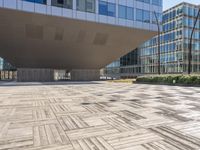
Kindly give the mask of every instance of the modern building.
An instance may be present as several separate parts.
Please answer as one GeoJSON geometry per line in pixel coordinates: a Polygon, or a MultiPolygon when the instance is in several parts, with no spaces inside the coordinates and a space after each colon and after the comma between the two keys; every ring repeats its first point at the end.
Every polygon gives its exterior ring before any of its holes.
{"type": "MultiPolygon", "coordinates": [[[[183,74],[187,73],[188,67],[189,38],[191,37],[191,32],[194,25],[195,18],[197,15],[200,6],[195,5],[187,3],[180,3],[180,4],[167,10],[163,12],[162,23],[162,31],[160,39],[161,43],[160,48],[161,46],[161,55],[160,62],[161,73],[166,74],[183,74]]],[[[118,64],[114,63],[106,67],[106,71],[107,75],[115,77],[117,75],[112,75],[112,70],[120,70],[118,73],[118,77],[131,77],[136,75],[151,74],[158,74],[158,38],[156,35],[155,37],[146,42],[133,51],[122,57],[120,59],[118,64]]],[[[200,73],[200,18],[199,18],[196,26],[192,42],[192,73],[200,73]]]]}
{"type": "Polygon", "coordinates": [[[40,76],[47,76],[46,73],[52,73],[52,69],[64,69],[71,72],[71,78],[74,80],[95,80],[99,78],[99,69],[104,67],[119,57],[124,55],[137,47],[148,39],[156,35],[157,26],[156,26],[152,17],[154,11],[161,16],[162,10],[162,0],[0,0],[0,56],[5,59],[18,68],[18,80],[23,81],[34,80],[40,80],[40,76]],[[37,79],[33,78],[37,76],[37,79]]]}

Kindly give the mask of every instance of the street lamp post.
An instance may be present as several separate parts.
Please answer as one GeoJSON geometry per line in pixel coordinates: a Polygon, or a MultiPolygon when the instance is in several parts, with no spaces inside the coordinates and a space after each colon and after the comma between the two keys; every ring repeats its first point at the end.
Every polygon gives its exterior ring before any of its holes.
{"type": "Polygon", "coordinates": [[[192,53],[192,43],[194,31],[199,17],[200,13],[200,9],[199,7],[198,13],[196,17],[195,21],[191,34],[189,45],[188,59],[188,74],[191,74],[191,67],[192,53]]]}
{"type": "Polygon", "coordinates": [[[158,31],[158,74],[160,75],[161,74],[160,67],[160,32],[161,34],[160,28],[160,24],[157,16],[155,10],[154,13],[156,19],[158,31]]]}

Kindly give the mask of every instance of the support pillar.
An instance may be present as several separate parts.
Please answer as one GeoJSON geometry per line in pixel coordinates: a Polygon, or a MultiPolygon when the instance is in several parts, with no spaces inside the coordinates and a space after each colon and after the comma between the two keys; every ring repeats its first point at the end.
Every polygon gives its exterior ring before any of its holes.
{"type": "Polygon", "coordinates": [[[18,68],[17,71],[17,81],[20,82],[49,82],[54,81],[54,70],[52,69],[41,69],[25,68],[18,68]]]}
{"type": "Polygon", "coordinates": [[[100,70],[90,69],[75,69],[70,72],[71,74],[71,80],[74,81],[96,81],[100,80],[100,70]]]}

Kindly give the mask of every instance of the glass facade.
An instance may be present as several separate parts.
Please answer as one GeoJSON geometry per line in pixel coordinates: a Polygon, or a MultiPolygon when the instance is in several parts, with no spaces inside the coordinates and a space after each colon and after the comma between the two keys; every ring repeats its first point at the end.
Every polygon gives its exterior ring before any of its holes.
{"type": "Polygon", "coordinates": [[[111,3],[104,1],[99,1],[99,14],[102,15],[110,16],[115,17],[116,15],[116,4],[115,3],[111,3]]]}
{"type": "MultiPolygon", "coordinates": [[[[22,0],[24,1],[33,2],[42,4],[46,4],[47,2],[47,0],[22,0]]],[[[58,0],[58,1],[59,1],[60,0],[58,0]]]]}
{"type": "Polygon", "coordinates": [[[150,23],[150,11],[140,9],[136,9],[136,20],[139,21],[143,22],[150,23]]]}
{"type": "MultiPolygon", "coordinates": [[[[173,74],[180,73],[187,73],[188,65],[189,38],[190,38],[195,19],[196,18],[199,6],[194,5],[186,3],[182,3],[168,10],[163,13],[162,22],[162,31],[160,39],[161,44],[160,46],[161,58],[160,56],[161,69],[161,73],[166,74],[175,73],[173,74]]],[[[136,74],[158,74],[158,38],[157,36],[143,44],[137,49],[130,53],[120,59],[120,72],[121,76],[133,76],[136,74]],[[137,63],[133,62],[134,59],[137,63]],[[135,54],[135,58],[134,56],[133,52],[135,54]]],[[[200,18],[199,18],[194,32],[192,44],[192,73],[200,73],[200,18]]],[[[139,17],[137,18],[141,18],[142,14],[142,10],[138,10],[139,17]]]]}
{"type": "MultiPolygon", "coordinates": [[[[56,16],[60,16],[58,15],[64,16],[81,19],[82,20],[86,19],[87,20],[98,22],[106,23],[106,22],[110,24],[121,25],[130,27],[130,25],[135,26],[138,28],[143,28],[152,30],[156,30],[156,24],[153,12],[155,11],[158,17],[159,16],[161,16],[162,10],[162,0],[121,0],[117,1],[99,0],[44,0],[23,0],[23,1],[47,5],[48,7],[49,8],[42,7],[37,6],[39,8],[33,8],[36,7],[36,6],[32,6],[30,5],[26,10],[23,4],[23,9],[30,12],[34,11],[38,11],[40,13],[49,13],[52,15],[55,13],[56,16]],[[75,10],[82,12],[91,13],[96,16],[90,16],[87,14],[83,14],[79,13],[78,16],[75,12],[75,10]],[[74,12],[68,12],[63,9],[62,10],[58,10],[58,8],[63,8],[70,9],[74,12]],[[104,18],[107,17],[113,17],[113,19],[120,19],[119,21],[115,20],[110,20],[110,18],[104,18]],[[145,25],[140,24],[138,27],[138,22],[143,23],[145,23],[145,25]],[[55,7],[52,8],[48,6],[55,6],[55,7]],[[151,26],[147,25],[149,24],[154,24],[151,26]],[[156,5],[154,7],[150,7],[154,5],[156,5]],[[34,10],[30,10],[31,7],[34,10]],[[89,19],[86,18],[88,17],[89,19]],[[125,22],[122,21],[127,21],[125,22]]],[[[161,23],[161,18],[159,17],[160,21],[161,23]]],[[[5,1],[7,0],[3,0],[1,1],[5,1]]]]}
{"type": "Polygon", "coordinates": [[[136,0],[138,1],[146,3],[150,3],[150,0],[136,0]]]}
{"type": "MultiPolygon", "coordinates": [[[[155,5],[162,6],[163,4],[162,5],[162,0],[152,0],[152,4],[155,5]]],[[[144,0],[144,1],[145,1],[146,0],[144,0]]]]}
{"type": "Polygon", "coordinates": [[[161,0],[150,0],[152,1],[148,0],[135,0],[138,1],[149,4],[160,6],[164,5],[162,3],[164,2],[161,0]]]}
{"type": "MultiPolygon", "coordinates": [[[[160,60],[161,64],[161,72],[165,74],[170,73],[187,73],[188,63],[189,39],[191,34],[192,28],[194,25],[194,21],[198,11],[199,7],[197,6],[185,3],[183,3],[164,12],[163,17],[163,32],[160,37],[161,43],[161,56],[160,60]]],[[[158,72],[158,41],[158,37],[154,37],[154,38],[142,45],[139,50],[140,51],[141,67],[141,73],[144,74],[146,73],[155,74],[158,72]]],[[[200,19],[199,19],[193,36],[192,61],[192,69],[193,73],[200,72],[200,19]]]]}
{"type": "Polygon", "coordinates": [[[77,0],[76,4],[77,2],[77,10],[87,12],[95,13],[95,9],[96,11],[95,6],[95,0],[77,0]]]}
{"type": "Polygon", "coordinates": [[[52,0],[51,2],[52,6],[61,7],[71,9],[73,8],[73,0],[52,0]]]}
{"type": "Polygon", "coordinates": [[[119,10],[118,14],[119,18],[127,19],[130,20],[134,20],[134,8],[121,5],[120,4],[118,10],[119,10]]]}
{"type": "Polygon", "coordinates": [[[104,74],[114,77],[119,77],[120,75],[120,59],[115,61],[114,62],[107,66],[107,68],[103,70],[103,74],[104,74]]]}

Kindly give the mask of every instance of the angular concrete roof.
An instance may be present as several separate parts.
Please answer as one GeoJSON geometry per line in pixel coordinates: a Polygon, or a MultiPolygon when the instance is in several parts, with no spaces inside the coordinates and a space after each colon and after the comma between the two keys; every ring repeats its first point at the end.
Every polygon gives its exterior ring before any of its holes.
{"type": "Polygon", "coordinates": [[[0,8],[0,56],[4,58],[14,65],[19,68],[43,68],[66,69],[100,69],[118,58],[124,55],[155,35],[156,31],[151,31],[133,28],[130,28],[97,23],[72,19],[25,12],[22,11],[0,8]]]}

